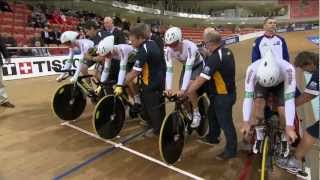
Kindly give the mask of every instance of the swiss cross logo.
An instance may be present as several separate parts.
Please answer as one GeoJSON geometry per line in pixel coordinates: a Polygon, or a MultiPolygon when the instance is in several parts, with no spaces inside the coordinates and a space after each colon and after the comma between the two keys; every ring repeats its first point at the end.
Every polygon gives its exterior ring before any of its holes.
{"type": "Polygon", "coordinates": [[[22,62],[24,63],[19,63],[19,66],[20,74],[28,74],[32,73],[32,63],[30,62],[22,62]]]}

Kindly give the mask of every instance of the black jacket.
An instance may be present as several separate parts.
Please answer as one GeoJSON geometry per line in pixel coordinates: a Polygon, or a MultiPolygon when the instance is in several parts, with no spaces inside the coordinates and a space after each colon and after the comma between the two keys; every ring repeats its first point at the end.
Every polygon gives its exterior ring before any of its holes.
{"type": "Polygon", "coordinates": [[[117,29],[118,28],[114,28],[114,32],[113,30],[112,34],[109,32],[105,30],[104,29],[99,32],[100,34],[101,32],[101,37],[104,37],[102,38],[112,35],[114,35],[114,43],[115,45],[120,44],[126,44],[126,39],[125,35],[122,31],[117,29]]]}
{"type": "Polygon", "coordinates": [[[1,36],[0,37],[0,66],[2,66],[4,62],[1,55],[2,54],[5,59],[8,58],[10,58],[9,54],[7,50],[4,42],[1,36]]]}

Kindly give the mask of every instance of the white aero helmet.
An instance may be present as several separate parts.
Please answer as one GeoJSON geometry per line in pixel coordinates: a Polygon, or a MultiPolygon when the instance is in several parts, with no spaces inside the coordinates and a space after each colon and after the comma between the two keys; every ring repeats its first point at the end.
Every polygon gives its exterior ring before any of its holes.
{"type": "Polygon", "coordinates": [[[60,40],[62,44],[68,42],[68,41],[73,42],[75,42],[79,34],[78,32],[72,31],[67,31],[63,32],[60,38],[60,40]]]}
{"type": "Polygon", "coordinates": [[[106,37],[102,40],[99,43],[97,49],[97,54],[101,56],[105,56],[106,55],[113,50],[114,46],[114,36],[110,36],[106,37]]]}
{"type": "Polygon", "coordinates": [[[172,27],[168,29],[165,33],[165,44],[171,44],[177,41],[181,41],[182,39],[182,33],[180,28],[176,27],[172,27]]]}
{"type": "Polygon", "coordinates": [[[271,48],[265,55],[261,60],[261,62],[258,67],[256,75],[258,83],[262,86],[265,87],[271,87],[275,86],[279,84],[281,78],[280,77],[281,75],[280,68],[276,61],[278,61],[277,60],[272,53],[271,48]]]}

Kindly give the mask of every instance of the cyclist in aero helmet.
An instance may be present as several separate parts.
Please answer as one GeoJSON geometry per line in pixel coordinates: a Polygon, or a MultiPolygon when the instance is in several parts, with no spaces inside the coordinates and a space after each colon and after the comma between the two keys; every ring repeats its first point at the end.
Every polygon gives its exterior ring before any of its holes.
{"type": "MultiPolygon", "coordinates": [[[[176,95],[180,96],[184,95],[192,81],[201,73],[204,65],[204,61],[198,49],[197,45],[189,40],[182,39],[182,33],[180,28],[176,27],[172,27],[167,30],[165,34],[165,43],[167,47],[165,48],[164,52],[167,69],[166,72],[166,88],[165,93],[170,97],[173,93],[172,89],[173,73],[173,60],[177,60],[184,65],[180,77],[180,89],[176,95]]],[[[197,107],[193,111],[193,121],[191,125],[194,128],[199,126],[201,118],[197,104],[197,99],[191,99],[191,104],[192,102],[193,107],[197,107]]],[[[191,97],[198,97],[196,95],[191,97]]]]}
{"type": "MultiPolygon", "coordinates": [[[[243,104],[243,123],[241,128],[241,132],[246,136],[249,132],[252,124],[256,123],[258,122],[250,122],[250,118],[252,109],[253,99],[256,98],[264,98],[266,99],[269,95],[271,93],[278,98],[279,103],[278,110],[280,117],[280,121],[285,119],[286,125],[285,131],[287,136],[283,135],[282,137],[290,142],[294,142],[297,136],[294,130],[295,106],[294,98],[296,86],[295,71],[294,67],[289,62],[285,61],[280,61],[276,59],[271,49],[269,49],[266,53],[264,57],[257,61],[251,64],[247,69],[245,81],[245,96],[243,104]]],[[[256,152],[260,145],[263,137],[262,132],[257,129],[257,140],[254,145],[254,152],[256,152]]],[[[264,118],[263,113],[259,114],[256,113],[255,120],[258,120],[259,124],[264,118]]],[[[264,106],[259,108],[264,108],[265,103],[264,106]]]]}
{"type": "MultiPolygon", "coordinates": [[[[74,31],[64,31],[66,32],[62,33],[60,40],[62,44],[68,46],[70,49],[70,57],[67,61],[62,70],[68,70],[72,68],[72,65],[74,61],[73,57],[74,55],[73,51],[77,49],[80,49],[80,52],[79,63],[77,67],[76,73],[74,75],[70,80],[72,82],[76,81],[76,80],[80,73],[81,65],[83,61],[85,53],[87,53],[88,50],[94,46],[94,45],[93,41],[86,39],[78,39],[79,35],[79,33],[74,31]]],[[[56,80],[59,82],[66,78],[67,74],[66,72],[63,72],[56,80]]]]}

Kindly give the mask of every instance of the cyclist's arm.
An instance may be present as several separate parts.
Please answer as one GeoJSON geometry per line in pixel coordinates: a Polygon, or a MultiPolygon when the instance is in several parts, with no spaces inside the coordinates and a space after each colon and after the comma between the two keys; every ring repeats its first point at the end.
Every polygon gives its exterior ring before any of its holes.
{"type": "Polygon", "coordinates": [[[74,55],[74,51],[73,48],[69,48],[69,55],[68,55],[69,57],[68,61],[71,62],[73,62],[74,55]]]}
{"type": "Polygon", "coordinates": [[[250,121],[250,119],[252,111],[252,107],[254,95],[254,88],[255,82],[256,70],[260,62],[260,61],[261,60],[257,61],[252,64],[247,68],[245,80],[245,95],[243,103],[243,121],[248,122],[250,121]]]}
{"type": "Polygon", "coordinates": [[[101,76],[101,80],[99,80],[103,83],[107,82],[110,70],[111,64],[111,59],[109,58],[105,58],[104,65],[104,66],[101,76]]]}
{"type": "Polygon", "coordinates": [[[173,74],[173,62],[171,54],[171,50],[168,48],[164,50],[164,53],[166,65],[166,90],[172,90],[173,74]]]}
{"type": "Polygon", "coordinates": [[[128,54],[123,53],[125,52],[124,49],[120,48],[119,47],[120,59],[121,59],[120,62],[120,68],[119,72],[118,77],[117,85],[121,85],[120,86],[124,85],[125,76],[126,74],[126,70],[128,58],[128,54]]]}
{"type": "Polygon", "coordinates": [[[192,68],[195,61],[196,53],[196,51],[191,49],[189,46],[188,51],[188,56],[185,66],[185,70],[182,84],[181,89],[183,91],[185,91],[188,87],[191,77],[192,73],[192,68]]]}
{"type": "Polygon", "coordinates": [[[280,61],[279,62],[281,69],[283,69],[286,71],[283,71],[284,77],[285,79],[284,84],[284,88],[285,108],[286,125],[288,126],[292,126],[294,125],[295,113],[295,97],[296,85],[295,70],[293,66],[291,64],[284,60],[280,61]]]}

